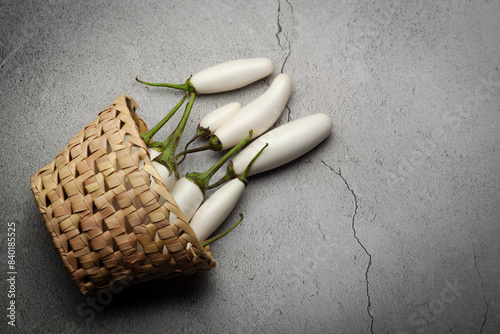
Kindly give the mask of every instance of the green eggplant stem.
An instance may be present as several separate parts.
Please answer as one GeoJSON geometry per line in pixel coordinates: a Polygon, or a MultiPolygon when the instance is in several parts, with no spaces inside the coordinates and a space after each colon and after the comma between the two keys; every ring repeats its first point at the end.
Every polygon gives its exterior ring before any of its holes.
{"type": "Polygon", "coordinates": [[[254,162],[261,154],[267,147],[270,144],[266,143],[258,153],[254,156],[245,169],[243,173],[239,178],[240,180],[246,184],[247,184],[247,177],[250,169],[254,162]]]}
{"type": "Polygon", "coordinates": [[[184,152],[187,151],[188,148],[190,144],[196,140],[196,139],[200,137],[198,134],[195,134],[187,143],[185,146],[184,151],[184,152]]]}
{"type": "Polygon", "coordinates": [[[204,247],[217,240],[223,237],[233,230],[243,219],[243,215],[241,213],[239,214],[240,218],[236,223],[227,230],[224,232],[211,238],[206,240],[201,243],[203,247],[204,247]]]}
{"type": "Polygon", "coordinates": [[[177,155],[176,159],[180,158],[181,156],[183,157],[181,161],[178,161],[178,164],[181,164],[185,159],[187,153],[189,153],[188,150],[189,145],[194,142],[194,141],[200,137],[206,137],[210,134],[210,130],[199,126],[198,127],[196,134],[189,140],[185,146],[184,151],[183,151],[177,155]]]}
{"type": "Polygon", "coordinates": [[[162,154],[155,158],[154,161],[162,164],[168,168],[168,169],[176,174],[177,178],[179,178],[178,167],[175,157],[175,152],[186,125],[195,100],[196,95],[193,93],[191,93],[190,99],[187,105],[184,113],[182,118],[177,126],[171,135],[165,141],[162,146],[163,150],[162,154]]]}
{"type": "Polygon", "coordinates": [[[170,137],[168,139],[163,142],[151,142],[148,146],[148,148],[151,148],[156,150],[159,152],[163,152],[168,145],[170,137]]]}
{"type": "Polygon", "coordinates": [[[161,87],[166,87],[185,91],[191,93],[197,93],[195,87],[191,84],[190,79],[192,78],[189,78],[184,84],[180,84],[160,83],[152,83],[144,81],[138,79],[138,76],[135,77],[136,81],[142,84],[150,86],[161,87]]]}
{"type": "Polygon", "coordinates": [[[198,185],[203,194],[205,194],[208,188],[210,179],[220,168],[224,164],[241,148],[251,139],[253,134],[253,130],[251,130],[248,136],[235,146],[229,151],[215,164],[205,172],[201,173],[196,172],[187,174],[186,178],[198,185]]]}
{"type": "Polygon", "coordinates": [[[188,153],[191,153],[198,152],[206,150],[210,148],[209,144],[203,146],[191,149],[186,149],[178,154],[177,153],[176,159],[178,159],[182,156],[184,156],[183,161],[185,157],[188,153]]]}
{"type": "Polygon", "coordinates": [[[212,189],[217,187],[229,180],[237,177],[236,173],[235,173],[233,168],[232,170],[232,162],[230,162],[228,166],[228,170],[224,176],[216,182],[213,184],[209,185],[207,189],[212,189]]]}
{"type": "Polygon", "coordinates": [[[185,160],[186,156],[187,155],[183,155],[183,157],[179,162],[178,160],[179,156],[180,155],[176,156],[177,164],[179,165],[185,160]]]}
{"type": "Polygon", "coordinates": [[[170,119],[183,104],[188,94],[189,93],[185,92],[183,97],[180,101],[162,120],[147,132],[140,134],[140,136],[146,144],[148,147],[152,138],[170,119]]]}
{"type": "Polygon", "coordinates": [[[190,153],[198,152],[206,150],[221,151],[222,149],[222,144],[217,136],[213,135],[214,136],[210,137],[209,142],[206,144],[202,146],[196,148],[190,149],[186,149],[178,154],[176,158],[179,158],[186,155],[190,153]]]}
{"type": "Polygon", "coordinates": [[[231,160],[228,165],[226,173],[222,178],[213,184],[209,185],[207,189],[211,189],[217,187],[221,185],[227,181],[234,178],[238,178],[247,185],[247,176],[250,169],[254,162],[260,155],[268,145],[268,143],[266,143],[263,147],[252,159],[249,163],[241,176],[238,176],[234,170],[233,162],[231,160]]]}

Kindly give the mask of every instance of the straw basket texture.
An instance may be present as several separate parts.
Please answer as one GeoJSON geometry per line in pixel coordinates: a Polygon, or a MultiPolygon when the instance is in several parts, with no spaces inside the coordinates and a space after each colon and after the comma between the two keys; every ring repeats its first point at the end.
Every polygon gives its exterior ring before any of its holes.
{"type": "Polygon", "coordinates": [[[203,247],[151,162],[147,147],[138,134],[147,131],[146,125],[135,112],[138,106],[130,97],[122,95],[107,109],[99,113],[98,117],[75,136],[70,141],[53,161],[35,173],[31,178],[31,188],[43,219],[57,249],[74,282],[83,294],[93,293],[116,286],[124,286],[159,278],[168,278],[182,274],[192,274],[198,270],[208,270],[215,267],[215,260],[212,256],[209,246],[203,247]],[[169,222],[170,211],[178,217],[169,222]],[[155,184],[150,190],[152,179],[155,184]]]}

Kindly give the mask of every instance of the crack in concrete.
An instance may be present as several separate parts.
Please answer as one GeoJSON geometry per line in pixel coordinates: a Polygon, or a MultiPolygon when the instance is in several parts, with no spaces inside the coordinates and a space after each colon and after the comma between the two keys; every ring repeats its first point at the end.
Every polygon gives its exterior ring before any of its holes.
{"type": "MultiPolygon", "coordinates": [[[[278,30],[276,34],[277,41],[280,48],[284,50],[287,49],[287,53],[281,66],[280,73],[284,73],[284,68],[291,54],[291,44],[288,38],[288,34],[285,33],[281,24],[281,18],[282,14],[281,7],[281,2],[282,1],[278,0],[277,19],[277,24],[278,30]],[[282,46],[282,41],[279,34],[283,34],[285,41],[282,46]]],[[[286,108],[287,110],[287,122],[291,121],[290,113],[291,115],[291,111],[287,104],[286,108]]],[[[293,15],[293,7],[290,2],[286,0],[286,3],[290,6],[291,11],[293,15]]]]}
{"type": "Polygon", "coordinates": [[[281,3],[282,2],[278,1],[277,19],[277,22],[278,30],[276,34],[277,42],[278,40],[278,45],[282,48],[283,48],[281,44],[281,43],[279,35],[282,31],[282,27],[280,23],[281,9],[281,3]]]}
{"type": "Polygon", "coordinates": [[[357,232],[355,226],[355,219],[357,214],[358,208],[358,204],[357,197],[345,178],[342,175],[340,168],[338,172],[336,171],[324,161],[322,159],[321,162],[334,173],[341,178],[344,182],[348,190],[352,195],[354,199],[355,208],[354,213],[352,217],[352,221],[351,226],[353,233],[353,235],[357,242],[368,256],[368,264],[365,273],[366,290],[367,300],[367,312],[371,320],[370,325],[370,332],[373,334],[374,318],[370,311],[371,307],[371,299],[369,291],[369,280],[368,276],[369,272],[372,262],[372,257],[366,248],[357,236],[357,232]]]}
{"type": "Polygon", "coordinates": [[[289,105],[285,106],[285,108],[286,108],[288,112],[287,113],[287,123],[290,122],[291,118],[290,116],[291,112],[290,108],[287,106],[289,105]]]}
{"type": "MultiPolygon", "coordinates": [[[[285,65],[288,60],[289,57],[291,53],[291,49],[289,46],[288,50],[288,54],[286,55],[280,71],[282,72],[280,73],[284,73],[284,69],[285,65]]],[[[286,39],[286,36],[285,37],[286,39]]]]}
{"type": "MultiPolygon", "coordinates": [[[[281,67],[280,72],[280,73],[284,73],[284,68],[291,54],[291,44],[289,40],[288,39],[288,34],[285,33],[281,24],[281,20],[280,19],[282,15],[281,8],[281,1],[278,0],[277,21],[278,30],[276,34],[276,39],[277,37],[278,44],[283,50],[287,49],[287,53],[281,67]],[[282,44],[282,40],[281,42],[280,34],[283,34],[285,41],[283,46],[282,44]]],[[[286,1],[290,8],[293,15],[293,8],[289,1],[287,0],[286,1]]]]}
{"type": "Polygon", "coordinates": [[[486,296],[484,288],[484,280],[481,274],[477,265],[477,257],[475,249],[475,245],[473,245],[473,253],[474,265],[477,273],[481,281],[481,283],[480,283],[483,299],[483,301],[485,305],[485,310],[482,324],[480,330],[479,334],[483,333],[483,331],[485,324],[487,320],[487,316],[489,309],[489,305],[486,300],[486,296]]]}

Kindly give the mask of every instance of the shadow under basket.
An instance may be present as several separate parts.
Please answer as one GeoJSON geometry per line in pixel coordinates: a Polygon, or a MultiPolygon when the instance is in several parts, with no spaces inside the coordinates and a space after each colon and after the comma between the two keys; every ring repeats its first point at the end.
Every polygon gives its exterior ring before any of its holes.
{"type": "Polygon", "coordinates": [[[215,260],[212,256],[209,246],[203,247],[151,162],[147,147],[139,135],[147,130],[146,124],[136,115],[137,103],[125,94],[113,101],[111,107],[99,113],[97,118],[74,136],[54,160],[31,176],[31,189],[48,230],[59,253],[74,282],[84,295],[117,286],[121,287],[158,278],[167,279],[181,274],[190,275],[199,270],[208,270],[215,267],[215,260]],[[177,217],[169,222],[170,213],[177,217]]]}

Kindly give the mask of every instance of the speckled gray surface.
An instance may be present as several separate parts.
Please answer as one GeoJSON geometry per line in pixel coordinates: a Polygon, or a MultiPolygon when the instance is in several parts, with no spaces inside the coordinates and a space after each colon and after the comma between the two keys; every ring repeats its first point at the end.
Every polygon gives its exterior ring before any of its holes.
{"type": "MultiPolygon", "coordinates": [[[[496,1],[260,1],[210,1],[203,5],[195,1],[88,1],[84,2],[3,0],[0,6],[0,84],[2,107],[0,158],[2,279],[0,297],[4,314],[0,332],[41,333],[130,333],[137,332],[280,333],[500,333],[500,107],[500,3],[496,1]],[[277,64],[273,76],[235,92],[200,97],[187,130],[192,132],[203,113],[235,99],[245,104],[264,91],[274,76],[285,71],[294,79],[294,92],[279,123],[318,112],[327,112],[334,120],[333,135],[312,152],[285,167],[254,177],[232,216],[244,212],[245,222],[211,248],[218,262],[216,270],[191,276],[139,285],[97,300],[81,296],[72,283],[46,231],[29,188],[29,177],[39,168],[50,162],[76,132],[124,92],[139,102],[141,116],[150,124],[156,123],[180,95],[164,89],[147,88],[135,82],[135,75],[153,81],[181,82],[191,74],[222,61],[248,57],[269,57],[277,64]],[[8,325],[7,225],[14,221],[16,228],[16,328],[8,325]]],[[[205,153],[189,161],[194,171],[206,168],[216,155],[205,153]]]]}

